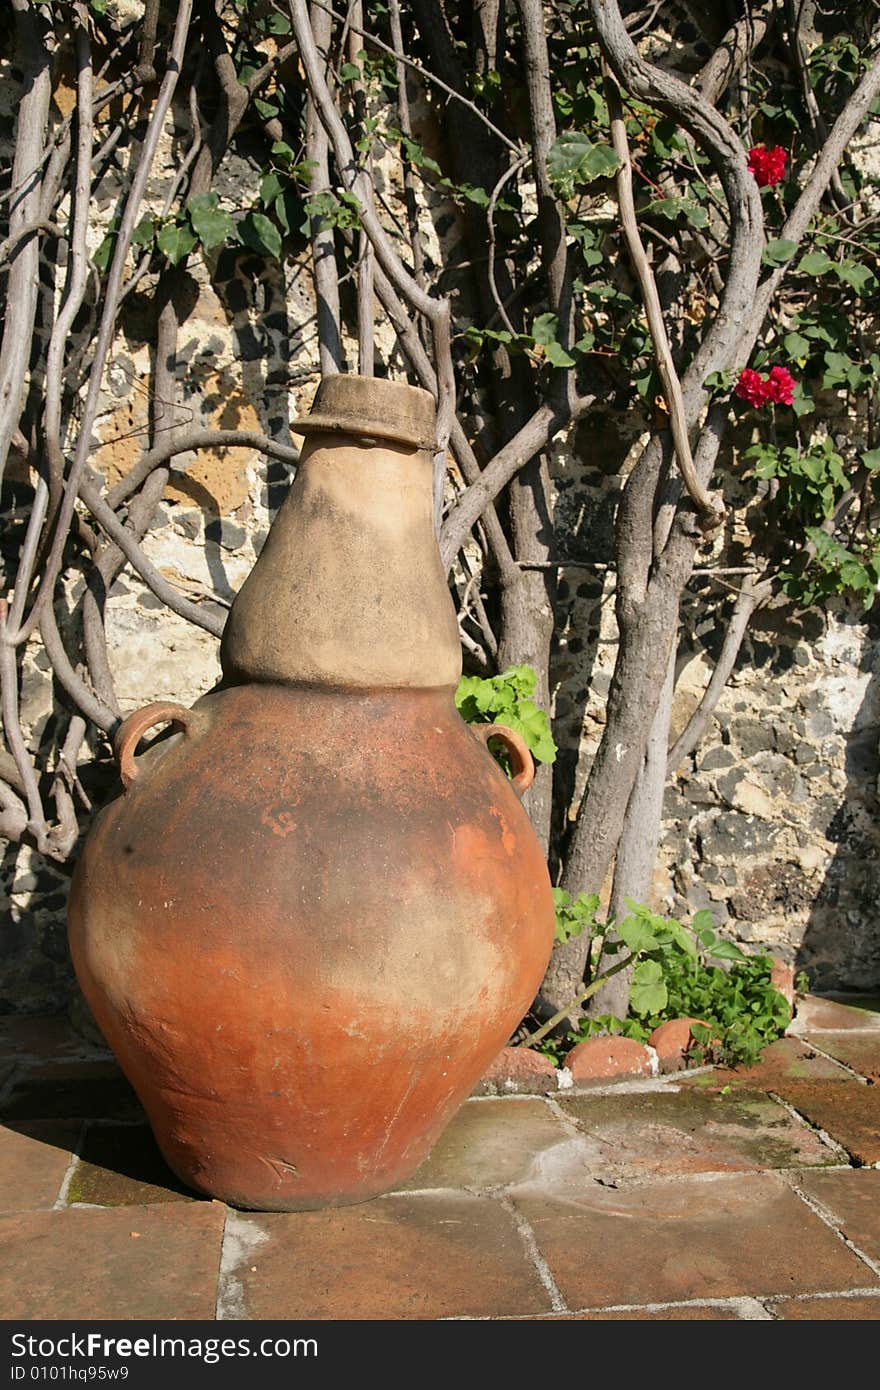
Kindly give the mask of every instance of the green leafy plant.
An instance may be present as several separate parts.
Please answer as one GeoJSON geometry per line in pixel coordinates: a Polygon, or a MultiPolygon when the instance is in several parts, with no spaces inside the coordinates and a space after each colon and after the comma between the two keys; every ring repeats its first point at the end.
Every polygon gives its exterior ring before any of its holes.
{"type": "Polygon", "coordinates": [[[557,940],[564,941],[589,928],[608,954],[620,953],[621,959],[593,978],[577,998],[523,1042],[525,1046],[536,1046],[558,1064],[572,1045],[598,1035],[621,1035],[645,1043],[656,1026],[671,1019],[686,1017],[702,1020],[692,1028],[697,1059],[721,1060],[730,1065],[755,1063],[768,1044],[782,1035],[791,1017],[791,1007],[771,982],[772,960],[766,955],[747,956],[736,944],[717,935],[710,912],[698,911],[687,928],[679,920],[654,913],[648,906],[627,900],[631,915],[620,921],[596,922],[597,895],[581,895],[577,900],[555,890],[557,940]],[[562,1039],[549,1036],[573,1009],[592,995],[611,976],[631,964],[633,969],[627,1016],[623,1019],[608,1015],[584,1019],[562,1039]],[[617,941],[607,941],[610,932],[617,941]]]}
{"type": "Polygon", "coordinates": [[[460,681],[455,696],[456,705],[463,719],[469,723],[497,723],[505,725],[521,735],[536,761],[553,764],[558,750],[551,733],[547,714],[536,705],[533,700],[537,679],[534,669],[527,665],[516,665],[493,677],[464,676],[460,681]]]}
{"type": "Polygon", "coordinates": [[[586,931],[593,935],[598,927],[596,912],[600,902],[598,894],[580,894],[576,899],[557,886],[553,891],[555,910],[555,938],[558,943],[562,944],[586,931]]]}
{"type": "Polygon", "coordinates": [[[571,197],[578,188],[597,179],[609,177],[615,173],[620,163],[620,159],[608,143],[594,143],[584,132],[573,130],[562,132],[556,139],[547,154],[547,170],[551,181],[562,197],[571,197]]]}

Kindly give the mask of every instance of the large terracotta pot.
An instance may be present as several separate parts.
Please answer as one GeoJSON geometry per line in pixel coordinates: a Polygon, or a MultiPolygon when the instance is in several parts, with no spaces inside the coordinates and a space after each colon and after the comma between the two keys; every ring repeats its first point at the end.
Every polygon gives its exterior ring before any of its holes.
{"type": "Polygon", "coordinates": [[[77,975],[95,1017],[141,1099],[167,1162],[187,1184],[233,1204],[258,1209],[299,1209],[365,1200],[408,1179],[524,1014],[539,987],[553,940],[553,901],[543,854],[517,796],[533,775],[528,751],[512,731],[496,730],[511,752],[512,783],[486,751],[487,730],[465,726],[452,701],[460,666],[457,626],[433,535],[431,512],[432,402],[425,392],[386,382],[332,377],[318,393],[296,481],[233,608],[223,640],[224,685],[189,708],[161,703],[126,719],[116,743],[124,792],[96,818],[77,868],[70,903],[70,941],[77,975]],[[137,743],[149,729],[169,721],[174,732],[135,759],[137,743]]]}

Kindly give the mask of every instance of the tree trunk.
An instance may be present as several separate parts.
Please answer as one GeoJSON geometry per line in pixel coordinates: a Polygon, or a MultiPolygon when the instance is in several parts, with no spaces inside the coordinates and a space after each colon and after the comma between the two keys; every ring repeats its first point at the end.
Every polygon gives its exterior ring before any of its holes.
{"type": "MultiPolygon", "coordinates": [[[[498,655],[499,670],[521,662],[532,665],[538,678],[534,699],[540,708],[550,709],[549,664],[553,634],[556,592],[556,572],[550,569],[521,569],[515,582],[503,584],[501,595],[501,636],[498,655]]],[[[549,473],[546,456],[542,455],[525,467],[510,485],[510,514],[514,556],[517,561],[546,564],[551,553],[553,531],[549,503],[549,473]]],[[[552,806],[552,765],[538,763],[534,782],[524,798],[524,803],[545,853],[548,849],[552,806]]]]}
{"type": "MultiPolygon", "coordinates": [[[[619,642],[617,658],[608,698],[605,731],[591,769],[578,818],[572,831],[560,886],[573,895],[600,891],[622,833],[632,791],[644,760],[646,744],[663,688],[657,671],[666,669],[677,624],[678,589],[674,581],[664,583],[657,577],[649,597],[640,603],[618,602],[619,642]]],[[[581,988],[590,943],[581,936],[555,949],[540,993],[543,1000],[561,1009],[581,988]]]]}
{"type": "MultiPolygon", "coordinates": [[[[617,850],[609,916],[619,920],[629,914],[627,899],[644,903],[649,897],[661,830],[663,801],[667,775],[667,755],[675,676],[676,650],[673,642],[658,706],[653,719],[643,762],[628,802],[623,829],[617,850]]],[[[622,1018],[627,1014],[632,970],[628,968],[611,978],[589,1001],[587,1012],[592,1017],[609,1014],[622,1018]]],[[[616,956],[603,954],[597,967],[601,971],[614,964],[616,956]]]]}

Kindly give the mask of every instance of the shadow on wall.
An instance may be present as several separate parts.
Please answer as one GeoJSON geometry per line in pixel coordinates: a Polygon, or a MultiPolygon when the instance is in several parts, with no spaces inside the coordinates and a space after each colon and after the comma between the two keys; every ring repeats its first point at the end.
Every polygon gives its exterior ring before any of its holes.
{"type": "MultiPolygon", "coordinates": [[[[870,991],[880,988],[880,912],[878,908],[878,880],[880,876],[880,804],[877,785],[880,774],[880,621],[874,617],[858,652],[858,639],[845,627],[839,628],[840,664],[859,669],[860,698],[854,710],[848,705],[852,697],[844,686],[845,677],[831,677],[826,684],[827,711],[817,711],[812,717],[831,742],[844,741],[843,797],[824,808],[817,806],[813,816],[823,818],[815,827],[836,847],[812,905],[803,938],[795,959],[795,969],[807,971],[812,989],[870,991]]],[[[845,682],[851,687],[852,673],[845,682]]]]}

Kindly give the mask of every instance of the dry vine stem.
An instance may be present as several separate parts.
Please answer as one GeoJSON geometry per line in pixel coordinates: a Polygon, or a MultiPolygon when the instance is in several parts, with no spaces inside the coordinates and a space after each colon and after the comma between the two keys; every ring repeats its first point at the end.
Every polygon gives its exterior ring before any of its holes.
{"type": "Polygon", "coordinates": [[[656,283],[638,230],[633,195],[631,158],[619,90],[606,65],[604,65],[604,84],[609,111],[612,145],[619,160],[616,182],[621,223],[634,269],[638,279],[655,354],[657,369],[663,385],[670,418],[670,427],[680,472],[699,515],[702,528],[707,534],[715,531],[723,522],[725,510],[718,500],[710,496],[696,472],[692,455],[681,385],[673,360],[656,283]]]}
{"type": "Polygon", "coordinates": [[[371,182],[356,161],[350,138],[331,95],[314,40],[306,0],[289,0],[290,15],[310,93],[333,148],[338,168],[346,188],[358,197],[362,227],[372,246],[378,262],[394,287],[414,309],[423,315],[431,324],[437,383],[437,449],[434,462],[435,484],[435,503],[438,493],[436,476],[445,477],[446,452],[455,411],[455,383],[452,359],[449,303],[445,298],[431,296],[424,291],[403,265],[376,213],[371,182]]]}

